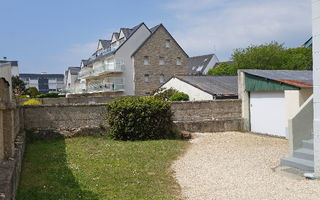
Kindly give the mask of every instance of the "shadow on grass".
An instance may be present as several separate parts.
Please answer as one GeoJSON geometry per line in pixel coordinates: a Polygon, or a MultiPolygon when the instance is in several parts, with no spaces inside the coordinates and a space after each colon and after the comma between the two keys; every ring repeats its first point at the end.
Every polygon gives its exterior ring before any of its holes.
{"type": "Polygon", "coordinates": [[[37,141],[27,144],[22,166],[22,170],[20,178],[20,182],[16,199],[18,200],[33,199],[39,200],[44,199],[48,200],[65,199],[87,199],[94,200],[99,198],[93,192],[86,190],[80,187],[70,168],[67,162],[66,148],[65,139],[55,139],[57,140],[45,141],[37,141]]]}

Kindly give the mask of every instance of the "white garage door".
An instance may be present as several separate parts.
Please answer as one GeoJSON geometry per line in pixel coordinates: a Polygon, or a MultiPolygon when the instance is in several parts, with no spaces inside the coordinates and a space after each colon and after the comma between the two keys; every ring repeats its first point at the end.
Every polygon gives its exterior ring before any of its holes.
{"type": "Polygon", "coordinates": [[[250,92],[250,112],[251,130],[252,132],[263,133],[273,135],[286,137],[285,128],[285,103],[284,92],[282,91],[280,92],[250,92]]]}

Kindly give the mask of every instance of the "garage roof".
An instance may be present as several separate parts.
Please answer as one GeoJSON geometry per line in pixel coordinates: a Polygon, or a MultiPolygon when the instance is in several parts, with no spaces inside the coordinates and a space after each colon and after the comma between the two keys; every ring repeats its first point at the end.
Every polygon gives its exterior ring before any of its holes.
{"type": "Polygon", "coordinates": [[[292,70],[240,70],[248,74],[268,79],[280,82],[297,87],[301,88],[306,87],[313,87],[313,76],[312,71],[292,70]]]}

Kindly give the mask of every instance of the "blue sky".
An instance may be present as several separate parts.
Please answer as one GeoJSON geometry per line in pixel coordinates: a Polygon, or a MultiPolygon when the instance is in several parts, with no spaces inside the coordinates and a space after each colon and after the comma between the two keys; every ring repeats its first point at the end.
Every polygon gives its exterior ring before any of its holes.
{"type": "Polygon", "coordinates": [[[81,59],[89,57],[96,48],[98,39],[109,39],[112,32],[117,31],[122,27],[131,27],[143,22],[150,27],[162,23],[190,56],[211,53],[215,53],[220,61],[229,59],[233,49],[246,47],[251,44],[261,44],[275,40],[289,47],[298,47],[311,36],[311,0],[270,0],[266,1],[258,0],[158,0],[124,0],[120,1],[94,0],[0,0],[1,9],[0,14],[1,23],[0,38],[0,58],[7,56],[9,60],[18,60],[20,73],[38,73],[42,72],[55,73],[63,73],[68,66],[79,66],[81,59]]]}

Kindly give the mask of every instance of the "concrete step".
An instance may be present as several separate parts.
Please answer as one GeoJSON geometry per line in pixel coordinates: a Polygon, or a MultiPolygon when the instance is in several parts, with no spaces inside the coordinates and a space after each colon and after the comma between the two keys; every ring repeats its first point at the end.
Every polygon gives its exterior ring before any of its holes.
{"type": "Polygon", "coordinates": [[[313,139],[309,139],[311,140],[303,140],[302,143],[302,148],[312,149],[313,151],[313,139]]]}
{"type": "Polygon", "coordinates": [[[282,158],[280,159],[280,163],[281,165],[290,167],[299,169],[305,171],[309,172],[313,172],[314,170],[314,165],[313,161],[303,159],[292,157],[288,157],[286,158],[282,158]]]}
{"type": "Polygon", "coordinates": [[[314,161],[314,153],[313,149],[301,148],[296,150],[293,153],[293,157],[307,160],[314,161]]]}

